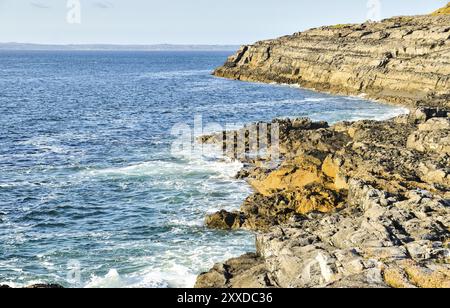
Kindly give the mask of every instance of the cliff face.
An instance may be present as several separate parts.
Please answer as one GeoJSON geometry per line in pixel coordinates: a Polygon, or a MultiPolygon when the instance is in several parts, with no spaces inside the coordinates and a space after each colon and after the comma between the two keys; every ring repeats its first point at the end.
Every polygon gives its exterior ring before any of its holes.
{"type": "Polygon", "coordinates": [[[371,98],[409,105],[420,105],[449,106],[450,70],[450,15],[439,14],[434,16],[399,17],[388,19],[378,23],[368,23],[357,25],[339,25],[319,28],[272,40],[262,41],[252,45],[244,46],[221,67],[213,73],[217,76],[248,81],[272,82],[294,84],[322,91],[350,95],[366,94],[371,98]]]}

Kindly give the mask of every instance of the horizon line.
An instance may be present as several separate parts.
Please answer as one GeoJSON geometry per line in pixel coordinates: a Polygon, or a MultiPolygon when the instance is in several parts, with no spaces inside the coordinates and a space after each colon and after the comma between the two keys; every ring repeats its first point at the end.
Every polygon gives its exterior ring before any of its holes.
{"type": "Polygon", "coordinates": [[[31,51],[35,50],[39,51],[44,50],[93,50],[91,51],[100,50],[108,50],[151,51],[224,51],[237,50],[242,45],[232,44],[172,44],[168,43],[150,44],[124,44],[102,43],[96,43],[88,44],[90,43],[72,44],[53,44],[31,43],[9,42],[0,42],[0,50],[29,50],[31,51]]]}

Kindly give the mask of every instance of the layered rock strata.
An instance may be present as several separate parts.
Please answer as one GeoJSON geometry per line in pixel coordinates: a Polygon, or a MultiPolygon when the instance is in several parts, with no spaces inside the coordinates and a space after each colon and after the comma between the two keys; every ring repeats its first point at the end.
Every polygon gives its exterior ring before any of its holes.
{"type": "Polygon", "coordinates": [[[216,76],[248,81],[271,82],[293,84],[322,91],[350,95],[366,94],[370,98],[413,106],[422,105],[449,106],[450,64],[450,16],[447,9],[433,15],[391,18],[376,23],[370,22],[352,25],[338,25],[318,28],[271,40],[261,41],[252,45],[244,46],[221,67],[214,72],[216,76]]]}

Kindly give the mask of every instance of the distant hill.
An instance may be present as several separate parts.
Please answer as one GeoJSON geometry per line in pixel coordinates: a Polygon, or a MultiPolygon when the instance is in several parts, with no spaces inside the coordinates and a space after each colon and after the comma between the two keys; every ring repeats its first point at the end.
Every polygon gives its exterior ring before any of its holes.
{"type": "Polygon", "coordinates": [[[52,50],[71,51],[69,50],[78,51],[233,51],[233,52],[238,50],[240,46],[230,45],[172,45],[168,44],[148,45],[118,45],[100,44],[66,45],[53,45],[39,44],[17,43],[0,43],[0,50],[27,50],[48,51],[52,50]]]}
{"type": "Polygon", "coordinates": [[[446,6],[432,13],[432,15],[450,15],[450,1],[446,6]]]}

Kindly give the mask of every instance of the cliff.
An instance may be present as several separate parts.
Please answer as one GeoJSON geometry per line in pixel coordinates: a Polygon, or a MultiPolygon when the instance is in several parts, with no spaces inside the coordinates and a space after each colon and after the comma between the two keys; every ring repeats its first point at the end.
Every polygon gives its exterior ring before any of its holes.
{"type": "Polygon", "coordinates": [[[450,68],[450,15],[441,13],[449,7],[431,16],[397,17],[374,23],[370,22],[354,25],[338,25],[319,28],[272,40],[262,41],[252,45],[244,46],[221,67],[214,72],[216,76],[248,81],[272,82],[294,84],[320,91],[349,95],[367,94],[370,98],[413,106],[422,105],[449,106],[450,68]]]}
{"type": "MultiPolygon", "coordinates": [[[[315,123],[307,119],[273,120],[280,128],[280,145],[283,161],[277,166],[268,165],[250,155],[239,159],[246,165],[237,176],[247,180],[254,189],[254,193],[246,199],[239,211],[231,213],[223,211],[208,216],[205,223],[211,228],[230,230],[241,228],[256,231],[256,254],[251,253],[216,265],[208,272],[198,276],[196,287],[230,288],[253,287],[450,287],[450,60],[450,18],[443,10],[430,16],[396,17],[377,23],[325,27],[244,47],[214,72],[217,76],[252,81],[287,83],[334,93],[359,95],[364,93],[372,98],[409,106],[411,113],[388,121],[364,121],[339,123],[331,126],[324,122],[315,123]]],[[[222,145],[229,140],[237,140],[236,135],[249,136],[249,130],[260,127],[261,123],[254,123],[236,132],[226,132],[203,137],[202,142],[222,145]]],[[[233,159],[237,153],[228,153],[233,159]]]]}

